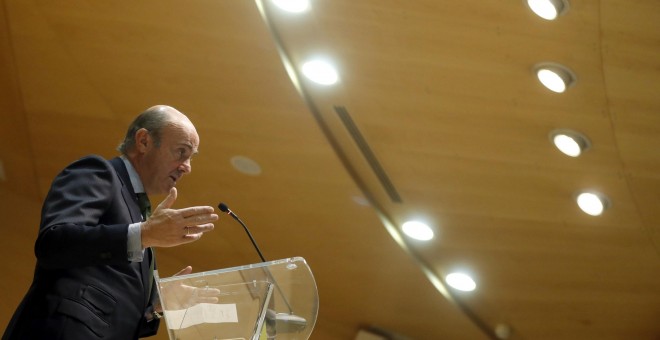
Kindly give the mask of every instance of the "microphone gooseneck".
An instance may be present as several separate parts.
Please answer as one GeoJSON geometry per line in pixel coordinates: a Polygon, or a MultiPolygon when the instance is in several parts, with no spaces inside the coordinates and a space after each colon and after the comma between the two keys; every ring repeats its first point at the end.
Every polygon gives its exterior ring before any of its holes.
{"type": "MultiPolygon", "coordinates": [[[[288,314],[284,313],[278,313],[268,308],[267,314],[270,318],[270,319],[287,326],[291,329],[299,331],[305,328],[307,324],[307,320],[294,314],[291,306],[286,297],[281,290],[275,279],[271,274],[268,268],[266,266],[265,271],[268,276],[273,282],[289,312],[288,314]]],[[[261,252],[249,230],[239,217],[231,211],[225,203],[221,203],[217,206],[222,212],[226,213],[237,221],[244,229],[250,239],[262,262],[267,262],[261,252]]]]}
{"type": "Polygon", "coordinates": [[[266,261],[260,250],[260,249],[256,243],[255,239],[254,239],[246,225],[244,224],[238,216],[231,211],[225,203],[221,203],[217,206],[222,212],[226,213],[240,223],[250,239],[260,258],[262,262],[266,262],[266,261]]]}

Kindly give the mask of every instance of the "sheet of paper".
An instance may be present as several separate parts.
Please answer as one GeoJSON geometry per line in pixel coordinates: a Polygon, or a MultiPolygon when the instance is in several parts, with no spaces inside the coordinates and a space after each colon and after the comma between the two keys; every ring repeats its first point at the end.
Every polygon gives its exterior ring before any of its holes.
{"type": "Polygon", "coordinates": [[[236,304],[220,304],[200,303],[189,308],[181,310],[164,310],[164,316],[170,329],[181,329],[205,323],[238,323],[238,318],[236,304]]]}

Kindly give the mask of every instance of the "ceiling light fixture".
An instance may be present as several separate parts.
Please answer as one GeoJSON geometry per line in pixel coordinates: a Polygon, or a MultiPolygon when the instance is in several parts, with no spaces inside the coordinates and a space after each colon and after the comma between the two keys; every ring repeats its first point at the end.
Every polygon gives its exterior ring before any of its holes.
{"type": "Polygon", "coordinates": [[[554,145],[563,153],[571,157],[578,157],[585,151],[590,148],[591,144],[590,140],[584,135],[576,131],[568,129],[558,129],[550,132],[550,138],[554,145]]]}
{"type": "Polygon", "coordinates": [[[476,289],[476,284],[474,280],[468,275],[463,273],[458,272],[454,272],[446,276],[445,280],[450,286],[458,290],[465,291],[472,291],[476,289]]]}
{"type": "Polygon", "coordinates": [[[370,204],[369,200],[366,198],[362,196],[353,196],[352,199],[355,203],[361,206],[369,206],[370,204]]]}
{"type": "Polygon", "coordinates": [[[238,171],[242,173],[247,175],[256,176],[260,175],[262,171],[260,165],[255,161],[247,157],[238,155],[240,156],[235,156],[230,159],[231,165],[238,171]]]}
{"type": "Polygon", "coordinates": [[[412,238],[417,240],[426,241],[431,240],[434,236],[432,229],[427,225],[421,222],[415,221],[408,221],[403,224],[401,228],[405,234],[412,238]]]}
{"type": "Polygon", "coordinates": [[[529,7],[535,14],[544,19],[549,20],[554,20],[560,15],[564,14],[568,9],[568,0],[526,0],[526,2],[529,7]]]}
{"type": "Polygon", "coordinates": [[[541,83],[550,90],[557,93],[563,93],[568,88],[574,85],[577,79],[575,73],[567,67],[560,64],[549,62],[545,62],[535,65],[534,72],[541,83]]]}
{"type": "Polygon", "coordinates": [[[272,0],[273,3],[280,8],[286,11],[294,13],[300,13],[305,11],[310,8],[310,4],[308,0],[272,0]]]}
{"type": "Polygon", "coordinates": [[[604,195],[600,193],[592,191],[586,191],[581,193],[577,197],[577,203],[581,210],[587,214],[593,216],[599,216],[610,206],[610,202],[608,198],[604,195]]]}
{"type": "Polygon", "coordinates": [[[495,326],[494,331],[497,338],[505,340],[510,338],[512,331],[511,332],[511,328],[512,327],[507,324],[503,323],[500,323],[495,326]]]}
{"type": "Polygon", "coordinates": [[[335,68],[329,63],[325,61],[321,60],[313,60],[307,62],[303,64],[302,69],[303,74],[312,81],[322,85],[331,85],[336,83],[339,79],[338,74],[335,68]]]}

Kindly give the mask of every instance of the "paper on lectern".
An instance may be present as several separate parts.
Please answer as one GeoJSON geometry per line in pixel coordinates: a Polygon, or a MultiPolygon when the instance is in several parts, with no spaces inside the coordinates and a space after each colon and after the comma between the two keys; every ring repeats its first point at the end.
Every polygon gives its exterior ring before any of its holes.
{"type": "Polygon", "coordinates": [[[205,323],[238,323],[238,318],[236,304],[219,304],[201,303],[185,309],[179,310],[165,310],[164,315],[167,320],[168,327],[171,329],[181,329],[205,323]]]}

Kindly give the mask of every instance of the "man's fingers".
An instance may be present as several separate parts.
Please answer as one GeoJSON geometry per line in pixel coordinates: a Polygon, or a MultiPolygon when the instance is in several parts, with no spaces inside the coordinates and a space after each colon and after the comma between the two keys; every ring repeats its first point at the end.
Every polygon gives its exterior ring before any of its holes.
{"type": "Polygon", "coordinates": [[[206,232],[212,231],[214,228],[214,224],[212,223],[205,223],[207,224],[197,225],[195,228],[201,232],[203,233],[206,232]]]}
{"type": "Polygon", "coordinates": [[[196,300],[197,303],[212,303],[214,304],[219,302],[219,298],[215,297],[198,297],[196,300]]]}
{"type": "Polygon", "coordinates": [[[186,275],[192,273],[192,267],[190,266],[188,266],[183,269],[175,274],[173,275],[175,276],[182,275],[186,275]]]}
{"type": "Polygon", "coordinates": [[[192,242],[196,241],[201,237],[203,233],[213,230],[214,227],[213,222],[219,219],[218,215],[214,213],[214,208],[209,206],[197,206],[180,209],[170,209],[177,196],[177,190],[173,187],[169,194],[158,207],[158,208],[148,221],[143,223],[150,228],[143,227],[142,238],[143,245],[163,247],[170,247],[192,242]]]}
{"type": "Polygon", "coordinates": [[[221,291],[219,289],[213,288],[199,288],[196,292],[196,294],[200,297],[216,297],[220,295],[221,295],[221,291]]]}
{"type": "Polygon", "coordinates": [[[214,215],[214,220],[218,219],[218,215],[214,213],[214,208],[210,206],[196,206],[192,207],[184,208],[178,210],[181,215],[185,218],[192,217],[199,215],[214,215]]]}
{"type": "Polygon", "coordinates": [[[177,196],[177,191],[176,187],[172,187],[169,192],[166,198],[159,204],[157,208],[158,210],[165,209],[169,209],[173,205],[176,200],[177,196]]]}
{"type": "Polygon", "coordinates": [[[190,242],[195,241],[201,238],[204,233],[211,231],[214,229],[213,223],[208,223],[200,225],[192,226],[188,226],[184,228],[184,233],[183,238],[188,240],[190,242]]]}
{"type": "Polygon", "coordinates": [[[192,226],[187,226],[184,228],[185,236],[201,234],[207,232],[211,231],[215,228],[213,223],[205,223],[207,224],[203,224],[192,226]]]}
{"type": "Polygon", "coordinates": [[[214,213],[211,207],[192,207],[192,208],[181,209],[186,211],[180,211],[181,215],[183,218],[179,223],[187,226],[200,226],[204,225],[211,224],[219,219],[218,215],[214,213]],[[205,209],[210,208],[211,210],[205,209]]]}

